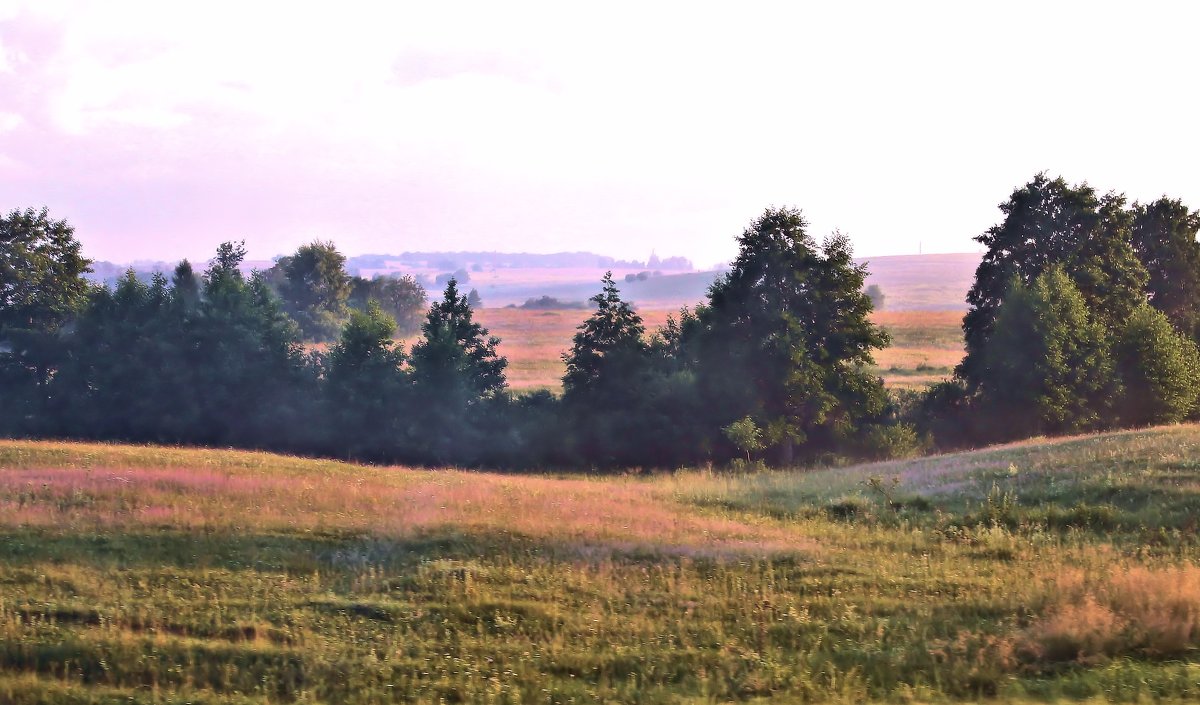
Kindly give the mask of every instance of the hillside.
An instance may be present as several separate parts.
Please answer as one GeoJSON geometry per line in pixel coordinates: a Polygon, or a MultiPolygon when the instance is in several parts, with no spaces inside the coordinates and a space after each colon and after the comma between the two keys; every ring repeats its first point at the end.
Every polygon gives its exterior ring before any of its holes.
{"type": "Polygon", "coordinates": [[[1200,427],[1193,425],[1010,445],[977,452],[808,472],[722,473],[696,470],[651,477],[526,476],[371,467],[246,452],[18,441],[0,441],[0,703],[192,702],[201,703],[553,702],[810,701],[1033,699],[1190,700],[1200,681],[1200,547],[1195,520],[1200,504],[1196,472],[1200,427]]]}

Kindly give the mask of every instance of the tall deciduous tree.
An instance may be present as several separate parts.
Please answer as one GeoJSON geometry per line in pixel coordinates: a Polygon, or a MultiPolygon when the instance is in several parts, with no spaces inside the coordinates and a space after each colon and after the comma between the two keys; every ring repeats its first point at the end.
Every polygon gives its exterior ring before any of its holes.
{"type": "Polygon", "coordinates": [[[881,414],[887,402],[881,381],[866,370],[873,361],[871,352],[888,344],[888,334],[870,322],[871,301],[863,291],[866,268],[853,262],[848,238],[834,233],[819,247],[806,231],[807,223],[798,209],[768,209],[738,237],[740,251],[729,272],[711,286],[708,304],[699,308],[691,324],[701,386],[711,408],[722,410],[716,429],[748,415],[765,429],[765,440],[779,449],[778,460],[791,463],[795,443],[808,444],[813,449],[834,447],[854,433],[860,421],[881,414]]]}
{"type": "Polygon", "coordinates": [[[1058,433],[1096,428],[1106,420],[1116,391],[1116,379],[1105,327],[1090,314],[1086,300],[1061,265],[1051,265],[1028,285],[1015,278],[1007,289],[1005,299],[999,308],[987,346],[979,361],[982,401],[998,437],[1038,433],[1058,433]]]}
{"type": "Polygon", "coordinates": [[[1142,425],[1179,422],[1195,409],[1200,397],[1200,353],[1195,342],[1174,329],[1166,314],[1144,303],[1129,318],[1117,332],[1114,344],[1114,356],[1122,387],[1117,417],[1123,425],[1142,425]]]}
{"type": "Polygon", "coordinates": [[[353,310],[338,342],[331,349],[326,357],[324,387],[328,414],[331,421],[330,443],[349,457],[380,459],[396,456],[404,440],[402,422],[407,409],[408,374],[404,368],[406,357],[403,350],[391,340],[396,331],[396,324],[373,300],[365,311],[353,310]]]}
{"type": "Polygon", "coordinates": [[[348,314],[347,305],[352,290],[350,277],[345,269],[346,257],[340,253],[332,242],[317,241],[300,247],[294,255],[281,258],[267,275],[282,300],[284,309],[299,325],[305,337],[320,340],[328,340],[336,337],[348,314]]]}
{"type": "Polygon", "coordinates": [[[1121,195],[1110,194],[1100,197],[1088,185],[1070,186],[1061,177],[1052,180],[1042,173],[1016,191],[1000,207],[1006,218],[975,239],[987,247],[967,299],[970,308],[963,322],[967,354],[957,373],[975,390],[982,381],[981,359],[992,333],[998,312],[1014,281],[1029,286],[1047,269],[1057,264],[1072,281],[1088,307],[1106,327],[1118,326],[1145,298],[1144,293],[1148,276],[1131,243],[1132,218],[1121,195]]]}
{"type": "Polygon", "coordinates": [[[1133,207],[1132,240],[1135,249],[1149,276],[1147,287],[1150,305],[1164,313],[1177,329],[1192,337],[1200,334],[1200,245],[1197,241],[1197,235],[1200,230],[1200,212],[1190,210],[1179,200],[1164,197],[1149,204],[1135,203],[1133,207]]]}
{"type": "Polygon", "coordinates": [[[80,243],[75,239],[73,228],[64,220],[51,220],[47,209],[14,211],[0,218],[0,394],[5,400],[0,411],[0,428],[25,429],[37,409],[45,400],[45,389],[52,368],[61,357],[61,345],[57,335],[60,327],[86,305],[89,286],[83,275],[90,271],[90,261],[82,256],[80,243]]]}

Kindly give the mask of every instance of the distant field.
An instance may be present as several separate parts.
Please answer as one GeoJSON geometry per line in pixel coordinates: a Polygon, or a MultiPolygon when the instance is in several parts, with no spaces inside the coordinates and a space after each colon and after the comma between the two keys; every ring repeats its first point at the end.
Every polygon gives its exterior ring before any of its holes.
{"type": "Polygon", "coordinates": [[[0,440],[0,703],[205,703],[209,704],[447,702],[976,702],[1194,702],[1200,695],[1200,471],[1200,426],[1178,427],[1009,445],[980,452],[808,472],[724,473],[694,470],[652,477],[523,476],[368,467],[258,453],[0,440]]]}
{"type": "MultiPolygon", "coordinates": [[[[961,311],[966,310],[965,297],[971,285],[980,254],[956,254],[892,256],[863,258],[869,269],[868,284],[878,284],[887,298],[886,310],[961,311]]],[[[607,269],[599,267],[549,268],[545,267],[511,268],[488,268],[480,272],[469,272],[469,281],[460,287],[464,292],[476,288],[486,306],[495,308],[524,303],[527,299],[549,296],[568,302],[583,302],[599,291],[601,278],[607,269]]],[[[673,310],[683,306],[692,306],[705,298],[709,286],[720,273],[713,271],[679,273],[668,270],[659,275],[626,283],[625,276],[647,271],[642,269],[618,268],[612,272],[624,297],[645,309],[673,310]]],[[[364,270],[365,277],[378,273],[409,273],[433,277],[442,272],[436,269],[407,267],[390,270],[364,270]]]]}
{"type": "MultiPolygon", "coordinates": [[[[545,311],[485,308],[477,312],[477,319],[502,341],[499,351],[509,359],[508,378],[510,386],[515,390],[559,389],[565,368],[560,355],[568,350],[577,327],[591,312],[587,310],[567,310],[545,311]]],[[[876,354],[877,371],[889,386],[915,388],[947,377],[963,355],[961,313],[950,311],[884,311],[873,314],[873,320],[893,335],[893,346],[876,354]]],[[[678,312],[669,310],[639,310],[650,331],[664,324],[668,316],[678,312]]]]}

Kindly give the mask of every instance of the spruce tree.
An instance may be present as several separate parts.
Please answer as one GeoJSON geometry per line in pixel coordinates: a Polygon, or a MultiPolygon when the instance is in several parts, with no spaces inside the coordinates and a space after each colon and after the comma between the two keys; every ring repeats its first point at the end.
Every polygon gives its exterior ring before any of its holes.
{"type": "Polygon", "coordinates": [[[459,294],[456,280],[452,278],[448,282],[441,301],[431,305],[422,329],[423,338],[412,347],[411,360],[415,399],[421,412],[412,425],[415,445],[423,450],[425,460],[439,463],[452,462],[473,463],[484,453],[482,425],[491,422],[481,411],[489,402],[504,403],[506,385],[504,371],[508,361],[497,354],[496,347],[500,341],[475,321],[466,297],[459,294]]]}
{"type": "Polygon", "coordinates": [[[711,286],[708,304],[697,309],[687,344],[698,363],[697,375],[714,424],[709,437],[720,438],[720,429],[747,415],[763,428],[765,441],[776,448],[779,462],[791,463],[795,444],[804,444],[811,453],[836,448],[851,440],[864,420],[881,416],[888,401],[880,379],[869,372],[873,351],[888,344],[888,335],[869,320],[872,304],[863,290],[866,268],[853,262],[848,238],[835,232],[820,247],[806,231],[807,223],[798,209],[768,209],[739,236],[740,251],[729,272],[711,286]]]}

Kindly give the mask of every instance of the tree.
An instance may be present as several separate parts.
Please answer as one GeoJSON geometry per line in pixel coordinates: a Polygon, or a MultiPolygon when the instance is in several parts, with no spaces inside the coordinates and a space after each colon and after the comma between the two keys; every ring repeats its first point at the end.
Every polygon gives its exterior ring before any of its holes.
{"type": "Polygon", "coordinates": [[[44,401],[51,370],[61,358],[62,346],[58,336],[60,330],[86,303],[90,286],[83,275],[90,271],[90,261],[82,256],[80,243],[74,238],[74,229],[64,220],[51,220],[47,209],[14,211],[0,218],[0,394],[4,399],[0,413],[0,429],[25,427],[44,401]]]}
{"type": "Polygon", "coordinates": [[[408,375],[404,368],[406,357],[402,349],[391,341],[397,329],[395,322],[372,300],[365,311],[354,310],[338,341],[326,356],[324,385],[328,416],[331,421],[331,442],[337,445],[339,452],[351,457],[377,459],[395,457],[403,440],[402,422],[408,388],[408,375]]]}
{"type": "Polygon", "coordinates": [[[1177,329],[1192,337],[1200,335],[1200,245],[1197,241],[1197,235],[1200,230],[1200,212],[1190,210],[1179,200],[1164,197],[1147,205],[1137,203],[1133,204],[1132,240],[1135,251],[1148,272],[1147,287],[1150,305],[1164,313],[1177,329]]]}
{"type": "Polygon", "coordinates": [[[448,462],[454,459],[473,459],[479,452],[479,410],[486,402],[501,399],[506,388],[504,373],[508,361],[495,352],[500,339],[488,336],[488,331],[473,320],[472,311],[465,296],[459,295],[456,280],[452,279],[447,283],[442,300],[431,305],[422,328],[423,338],[412,347],[411,361],[416,399],[423,413],[418,421],[417,443],[425,449],[428,461],[448,462]]]}
{"type": "Polygon", "coordinates": [[[733,445],[745,453],[747,462],[751,462],[751,453],[760,451],[764,445],[761,431],[749,415],[730,424],[723,429],[725,435],[733,445]]]}
{"type": "Polygon", "coordinates": [[[1104,326],[1090,315],[1085,298],[1060,265],[1051,265],[1028,286],[1014,278],[998,311],[988,344],[980,359],[981,398],[996,435],[1012,436],[1040,433],[1062,433],[1097,428],[1108,418],[1109,405],[1116,393],[1113,363],[1104,326]]]}
{"type": "Polygon", "coordinates": [[[660,428],[647,405],[653,399],[648,381],[651,371],[651,360],[642,319],[621,296],[609,271],[602,277],[602,291],[589,299],[597,308],[578,328],[570,350],[562,356],[567,369],[563,379],[563,401],[576,429],[574,437],[578,452],[591,465],[633,465],[646,461],[651,454],[647,452],[652,442],[650,428],[660,428]]]}
{"type": "Polygon", "coordinates": [[[1177,331],[1163,312],[1144,304],[1133,313],[1116,336],[1114,355],[1123,390],[1119,403],[1118,416],[1124,425],[1147,425],[1182,421],[1195,408],[1200,397],[1200,353],[1195,342],[1177,331]]]}
{"type": "Polygon", "coordinates": [[[370,280],[357,276],[352,278],[350,302],[351,306],[365,312],[370,302],[376,302],[382,311],[392,317],[396,322],[398,332],[402,335],[409,335],[418,331],[425,314],[428,297],[425,288],[411,275],[406,274],[398,277],[377,276],[370,280]]]}
{"type": "Polygon", "coordinates": [[[886,297],[879,285],[875,284],[869,284],[864,292],[871,301],[874,310],[883,310],[885,306],[886,297]]]}
{"type": "Polygon", "coordinates": [[[31,210],[13,211],[0,219],[0,336],[7,330],[19,329],[52,332],[80,310],[86,301],[89,286],[83,275],[90,272],[91,261],[81,256],[81,246],[74,236],[74,229],[64,220],[56,221],[49,219],[48,210],[44,208],[38,212],[31,210]]]}
{"type": "Polygon", "coordinates": [[[1100,198],[1087,184],[1071,187],[1061,177],[1051,181],[1043,172],[1015,192],[1000,207],[1006,218],[975,239],[988,248],[976,272],[975,282],[966,299],[970,307],[963,321],[967,355],[956,372],[974,390],[983,382],[980,361],[988,344],[998,313],[1014,281],[1029,287],[1041,273],[1056,265],[1072,280],[1088,308],[1095,313],[1099,322],[1110,328],[1120,324],[1143,300],[1148,275],[1131,244],[1132,217],[1124,207],[1124,197],[1112,193],[1100,198]]]}
{"type": "Polygon", "coordinates": [[[180,366],[179,388],[197,390],[196,394],[183,400],[192,406],[180,413],[197,419],[197,427],[191,431],[194,441],[217,444],[307,448],[312,439],[307,431],[316,394],[315,374],[302,347],[299,327],[283,311],[264,274],[257,273],[247,280],[239,270],[246,254],[244,244],[226,242],[218,247],[217,255],[203,276],[201,306],[187,321],[184,336],[185,363],[180,366]]]}
{"type": "Polygon", "coordinates": [[[482,301],[481,297],[476,289],[472,288],[467,297],[468,304],[474,309],[482,307],[482,301]]]}
{"type": "Polygon", "coordinates": [[[328,340],[336,336],[347,316],[347,304],[351,291],[351,279],[345,268],[346,259],[332,242],[315,241],[299,248],[294,255],[281,258],[267,275],[282,300],[284,309],[299,325],[304,336],[316,340],[328,340]]]}
{"type": "Polygon", "coordinates": [[[569,401],[580,397],[596,395],[610,389],[628,384],[632,370],[646,354],[647,346],[644,340],[645,328],[642,319],[627,302],[623,301],[609,270],[602,278],[602,291],[588,300],[596,305],[596,310],[579,327],[574,336],[571,350],[562,355],[567,370],[563,379],[564,397],[569,401]]]}
{"type": "Polygon", "coordinates": [[[807,223],[798,209],[768,209],[738,237],[740,251],[729,272],[711,286],[708,304],[697,309],[685,347],[693,347],[701,390],[714,414],[714,431],[748,415],[764,428],[766,442],[777,449],[780,462],[792,463],[794,444],[807,444],[810,450],[832,449],[853,436],[862,420],[882,414],[887,402],[881,380],[869,373],[873,350],[887,345],[888,334],[870,322],[871,301],[863,292],[866,268],[853,262],[848,238],[835,232],[820,248],[806,231],[807,223]]]}

